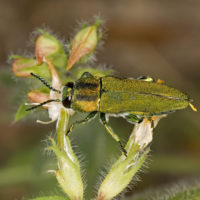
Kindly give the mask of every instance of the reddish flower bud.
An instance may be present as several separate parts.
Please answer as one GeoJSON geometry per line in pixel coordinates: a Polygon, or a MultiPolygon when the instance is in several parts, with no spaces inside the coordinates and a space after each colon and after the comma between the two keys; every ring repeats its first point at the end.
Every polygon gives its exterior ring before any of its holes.
{"type": "Polygon", "coordinates": [[[37,38],[35,48],[35,53],[38,66],[39,65],[41,65],[44,61],[45,57],[48,58],[46,57],[50,58],[53,63],[58,67],[65,67],[67,62],[67,57],[65,53],[61,43],[53,36],[47,33],[42,30],[38,30],[43,34],[37,38]]]}
{"type": "MultiPolygon", "coordinates": [[[[27,95],[28,99],[31,103],[41,103],[46,101],[50,99],[50,97],[48,93],[44,93],[39,91],[40,90],[34,90],[30,91],[27,95]]],[[[42,107],[47,108],[49,108],[45,105],[42,107]]]]}
{"type": "Polygon", "coordinates": [[[78,61],[83,57],[93,52],[97,44],[98,40],[98,35],[97,31],[100,21],[98,20],[94,25],[90,26],[88,26],[80,30],[75,36],[72,42],[72,47],[69,58],[68,63],[66,70],[67,71],[78,61]]]}
{"type": "Polygon", "coordinates": [[[40,65],[42,66],[37,66],[37,64],[36,60],[28,58],[25,58],[21,57],[14,61],[12,65],[12,70],[15,75],[19,77],[29,77],[31,72],[32,72],[40,76],[45,77],[49,77],[49,72],[48,68],[46,64],[40,65]]]}

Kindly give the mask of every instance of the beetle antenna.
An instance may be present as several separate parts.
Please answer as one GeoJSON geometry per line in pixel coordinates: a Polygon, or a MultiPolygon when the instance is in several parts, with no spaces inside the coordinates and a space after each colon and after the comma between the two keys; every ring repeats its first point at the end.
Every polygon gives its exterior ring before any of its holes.
{"type": "Polygon", "coordinates": [[[31,75],[39,80],[47,87],[51,90],[58,93],[61,93],[61,91],[56,89],[53,87],[45,80],[41,77],[31,72],[30,75],[31,75]]]}
{"type": "Polygon", "coordinates": [[[50,99],[48,100],[43,102],[35,106],[31,107],[25,110],[28,111],[29,111],[37,108],[42,106],[51,102],[60,102],[60,100],[58,99],[50,99]]]}

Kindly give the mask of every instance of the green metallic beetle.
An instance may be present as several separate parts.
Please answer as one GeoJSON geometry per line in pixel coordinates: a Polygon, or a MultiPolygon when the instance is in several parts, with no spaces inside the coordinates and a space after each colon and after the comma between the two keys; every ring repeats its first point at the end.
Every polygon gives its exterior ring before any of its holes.
{"type": "Polygon", "coordinates": [[[85,123],[94,118],[100,112],[100,120],[110,135],[119,143],[124,154],[126,155],[126,151],[119,138],[107,124],[108,118],[111,115],[124,117],[129,123],[140,123],[143,119],[145,117],[151,118],[152,116],[165,114],[186,108],[189,105],[196,112],[196,108],[191,103],[192,100],[185,94],[176,89],[170,87],[166,85],[160,79],[156,82],[150,77],[139,77],[138,79],[120,78],[112,76],[98,77],[92,76],[89,72],[85,72],[76,82],[68,82],[60,92],[51,86],[42,78],[32,73],[30,74],[37,78],[45,84],[49,88],[57,92],[61,93],[62,99],[60,100],[49,100],[26,110],[30,110],[53,101],[62,101],[63,106],[80,112],[89,113],[89,114],[85,119],[74,122],[68,130],[67,134],[72,131],[73,127],[77,124],[85,123]]]}

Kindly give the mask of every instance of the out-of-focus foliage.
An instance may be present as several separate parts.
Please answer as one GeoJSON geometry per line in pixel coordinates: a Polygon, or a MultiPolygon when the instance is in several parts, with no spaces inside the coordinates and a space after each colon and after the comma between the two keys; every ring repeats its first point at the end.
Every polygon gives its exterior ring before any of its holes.
{"type": "Polygon", "coordinates": [[[25,102],[21,104],[16,113],[15,118],[15,119],[13,120],[18,121],[28,115],[32,113],[26,111],[27,107],[25,104],[25,102]]]}
{"type": "Polygon", "coordinates": [[[198,180],[192,180],[189,182],[185,182],[174,184],[173,184],[170,186],[165,186],[165,188],[161,188],[160,190],[154,190],[146,192],[140,195],[136,195],[132,197],[126,198],[126,200],[199,200],[200,198],[200,181],[198,180]]]}
{"type": "Polygon", "coordinates": [[[39,197],[31,199],[32,200],[69,200],[69,199],[65,197],[55,196],[48,196],[44,197],[39,197]]]}

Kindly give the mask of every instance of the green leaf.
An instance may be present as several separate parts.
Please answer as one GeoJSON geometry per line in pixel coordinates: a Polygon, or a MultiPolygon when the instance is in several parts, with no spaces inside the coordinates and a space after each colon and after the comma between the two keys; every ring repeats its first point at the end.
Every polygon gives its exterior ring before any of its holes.
{"type": "Polygon", "coordinates": [[[32,112],[28,112],[26,111],[27,107],[25,104],[26,103],[22,103],[18,109],[16,114],[15,117],[14,121],[16,122],[20,120],[30,114],[32,112]]]}
{"type": "Polygon", "coordinates": [[[37,197],[29,200],[71,200],[69,198],[60,196],[45,196],[43,197],[37,197]]]}

